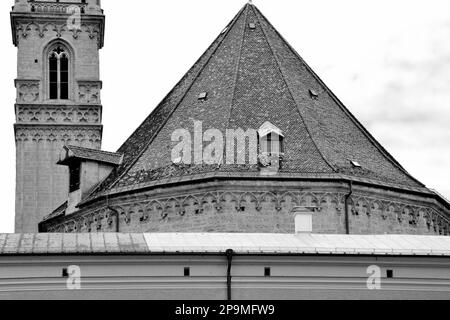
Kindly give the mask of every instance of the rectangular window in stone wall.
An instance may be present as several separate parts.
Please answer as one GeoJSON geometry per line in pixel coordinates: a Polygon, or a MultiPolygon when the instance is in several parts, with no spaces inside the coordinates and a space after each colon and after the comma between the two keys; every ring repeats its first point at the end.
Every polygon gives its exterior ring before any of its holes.
{"type": "Polygon", "coordinates": [[[79,165],[74,165],[69,168],[70,172],[69,184],[70,184],[69,188],[69,192],[71,193],[76,191],[80,189],[80,165],[78,164],[79,165]]]}

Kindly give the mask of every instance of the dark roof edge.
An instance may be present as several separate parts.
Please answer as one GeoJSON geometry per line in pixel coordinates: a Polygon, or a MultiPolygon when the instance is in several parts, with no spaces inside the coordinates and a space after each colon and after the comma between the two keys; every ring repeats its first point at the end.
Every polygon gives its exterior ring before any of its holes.
{"type": "Polygon", "coordinates": [[[450,203],[444,198],[437,193],[427,188],[407,187],[408,186],[397,185],[371,179],[360,178],[339,174],[311,174],[303,176],[282,175],[267,177],[256,175],[251,175],[240,173],[233,175],[226,173],[222,174],[217,172],[213,172],[209,174],[200,174],[163,179],[161,180],[138,184],[131,186],[114,189],[99,194],[95,197],[87,198],[80,203],[79,207],[82,208],[99,200],[112,197],[131,192],[150,190],[156,187],[169,186],[188,183],[214,180],[233,179],[243,180],[252,179],[271,180],[275,181],[279,180],[288,181],[328,181],[349,183],[350,181],[356,184],[397,191],[401,191],[406,193],[424,195],[439,199],[444,205],[450,209],[450,203]]]}

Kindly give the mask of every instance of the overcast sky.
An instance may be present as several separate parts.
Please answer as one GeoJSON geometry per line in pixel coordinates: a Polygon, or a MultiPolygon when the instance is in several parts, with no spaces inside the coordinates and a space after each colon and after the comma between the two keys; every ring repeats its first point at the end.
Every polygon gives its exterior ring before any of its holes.
{"type": "MultiPolygon", "coordinates": [[[[416,178],[450,199],[450,2],[446,0],[272,0],[253,0],[254,3],[344,103],[395,158],[416,178]]],[[[104,83],[102,94],[104,134],[103,149],[114,152],[162,99],[204,51],[244,4],[245,0],[175,0],[165,1],[132,0],[128,1],[102,0],[107,18],[105,47],[101,52],[101,77],[104,83]]],[[[16,76],[16,48],[12,45],[9,16],[14,0],[1,0],[0,5],[0,71],[0,101],[1,163],[2,173],[0,183],[2,206],[0,214],[0,232],[14,232],[15,150],[13,129],[15,92],[13,80],[16,76]]]]}

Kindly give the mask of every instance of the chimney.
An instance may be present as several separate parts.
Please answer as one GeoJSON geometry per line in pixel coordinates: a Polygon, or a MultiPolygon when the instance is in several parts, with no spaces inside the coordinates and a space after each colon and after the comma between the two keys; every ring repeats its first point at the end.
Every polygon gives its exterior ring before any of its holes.
{"type": "Polygon", "coordinates": [[[314,212],[314,208],[312,207],[294,207],[292,211],[295,222],[295,233],[298,234],[311,234],[313,230],[312,229],[312,217],[314,212]]]}

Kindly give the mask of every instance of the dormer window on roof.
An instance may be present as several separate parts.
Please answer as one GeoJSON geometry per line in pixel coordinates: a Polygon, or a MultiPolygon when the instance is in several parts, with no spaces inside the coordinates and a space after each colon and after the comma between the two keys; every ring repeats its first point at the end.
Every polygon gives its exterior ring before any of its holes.
{"type": "Polygon", "coordinates": [[[282,155],[284,151],[284,136],[282,130],[277,127],[269,122],[267,122],[262,125],[258,131],[259,141],[260,154],[277,155],[282,155]]]}
{"type": "Polygon", "coordinates": [[[353,166],[353,167],[358,168],[362,168],[361,164],[360,163],[356,161],[350,160],[350,161],[353,166]]]}
{"type": "Polygon", "coordinates": [[[316,99],[318,99],[319,95],[318,92],[312,89],[309,90],[309,91],[311,98],[316,99]]]}
{"type": "Polygon", "coordinates": [[[256,29],[256,24],[254,23],[249,23],[249,28],[252,29],[256,29]]]}
{"type": "Polygon", "coordinates": [[[208,96],[208,93],[207,92],[203,92],[199,94],[198,99],[198,100],[202,101],[206,101],[208,96]]]}
{"type": "Polygon", "coordinates": [[[75,146],[64,146],[60,153],[60,158],[58,164],[69,168],[69,188],[66,215],[76,211],[76,207],[84,196],[91,190],[91,188],[104,179],[112,172],[112,170],[121,164],[123,160],[123,155],[118,153],[108,152],[75,146]]]}

